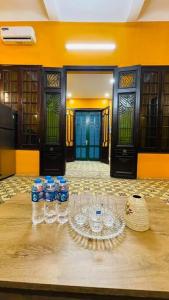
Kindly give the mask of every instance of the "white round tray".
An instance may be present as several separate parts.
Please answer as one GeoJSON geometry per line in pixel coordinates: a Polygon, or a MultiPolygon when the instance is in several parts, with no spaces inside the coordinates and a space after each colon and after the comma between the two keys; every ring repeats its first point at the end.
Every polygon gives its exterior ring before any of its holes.
{"type": "Polygon", "coordinates": [[[87,222],[83,225],[78,225],[75,221],[75,220],[74,216],[69,216],[69,223],[73,230],[80,235],[86,238],[90,239],[101,240],[114,239],[120,236],[123,232],[125,228],[125,223],[121,217],[117,215],[115,216],[114,217],[114,222],[112,227],[109,227],[103,226],[103,229],[98,233],[93,232],[90,227],[89,222],[87,222]]]}

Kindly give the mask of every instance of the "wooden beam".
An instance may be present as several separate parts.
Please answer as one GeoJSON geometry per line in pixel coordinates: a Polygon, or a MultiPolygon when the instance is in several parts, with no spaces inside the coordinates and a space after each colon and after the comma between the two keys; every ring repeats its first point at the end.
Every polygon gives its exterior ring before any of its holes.
{"type": "Polygon", "coordinates": [[[145,0],[132,0],[131,3],[129,11],[127,18],[128,23],[129,22],[132,22],[137,21],[138,18],[140,14],[144,4],[145,0]]]}

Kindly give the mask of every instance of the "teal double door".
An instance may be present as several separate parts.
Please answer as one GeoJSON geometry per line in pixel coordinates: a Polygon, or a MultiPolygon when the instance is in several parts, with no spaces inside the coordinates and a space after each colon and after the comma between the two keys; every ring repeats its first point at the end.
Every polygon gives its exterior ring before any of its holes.
{"type": "Polygon", "coordinates": [[[100,160],[100,153],[101,131],[101,112],[99,111],[76,111],[75,118],[75,155],[77,160],[100,160]]]}

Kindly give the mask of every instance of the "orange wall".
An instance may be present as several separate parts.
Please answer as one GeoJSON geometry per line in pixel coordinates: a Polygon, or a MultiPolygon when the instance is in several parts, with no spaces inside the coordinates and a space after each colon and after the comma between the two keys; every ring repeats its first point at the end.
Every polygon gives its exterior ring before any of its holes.
{"type": "Polygon", "coordinates": [[[86,99],[83,98],[79,99],[68,99],[66,103],[67,108],[77,109],[80,108],[101,108],[101,109],[109,106],[111,100],[105,99],[86,99]]]}
{"type": "Polygon", "coordinates": [[[163,154],[145,153],[141,153],[139,154],[138,155],[137,174],[137,178],[142,178],[140,179],[147,178],[158,178],[165,179],[169,178],[169,154],[163,154]]]}
{"type": "Polygon", "coordinates": [[[7,46],[0,43],[0,64],[41,64],[45,66],[79,65],[114,65],[125,66],[138,64],[149,65],[153,64],[157,65],[162,64],[169,64],[169,39],[167,39],[169,31],[169,22],[149,22],[145,23],[141,22],[135,23],[74,23],[48,22],[1,22],[0,26],[9,25],[30,25],[34,27],[37,37],[37,43],[32,46],[7,46]],[[65,48],[65,43],[70,42],[70,41],[77,42],[115,42],[117,46],[116,50],[113,52],[89,52],[68,52],[65,48]]]}
{"type": "Polygon", "coordinates": [[[16,175],[35,176],[39,176],[39,151],[33,150],[16,150],[16,175]]]}
{"type": "MultiPolygon", "coordinates": [[[[10,46],[4,45],[0,41],[0,64],[40,64],[46,66],[53,66],[57,67],[65,65],[111,65],[126,66],[142,64],[143,65],[169,65],[169,39],[167,39],[169,31],[169,22],[127,23],[77,23],[45,22],[1,22],[0,26],[9,25],[28,25],[33,26],[36,32],[37,42],[34,46],[10,46]],[[118,48],[113,52],[82,52],[73,52],[65,50],[65,44],[71,42],[115,42],[118,48]]],[[[140,178],[147,177],[169,177],[166,167],[169,159],[167,155],[149,154],[139,154],[138,165],[138,175],[140,178]]],[[[16,150],[16,173],[19,175],[33,175],[37,176],[39,171],[39,151],[34,151],[16,150]]]]}

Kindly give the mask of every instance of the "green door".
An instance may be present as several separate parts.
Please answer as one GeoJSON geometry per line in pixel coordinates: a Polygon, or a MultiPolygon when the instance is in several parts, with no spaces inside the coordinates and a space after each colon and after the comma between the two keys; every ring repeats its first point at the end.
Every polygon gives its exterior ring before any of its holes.
{"type": "Polygon", "coordinates": [[[101,116],[99,111],[78,111],[77,113],[76,111],[75,122],[75,127],[76,135],[75,133],[76,141],[76,145],[75,152],[77,161],[78,160],[100,160],[100,145],[101,123],[101,116]]]}

